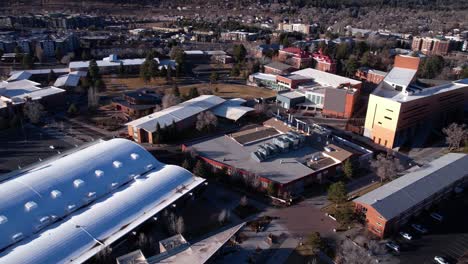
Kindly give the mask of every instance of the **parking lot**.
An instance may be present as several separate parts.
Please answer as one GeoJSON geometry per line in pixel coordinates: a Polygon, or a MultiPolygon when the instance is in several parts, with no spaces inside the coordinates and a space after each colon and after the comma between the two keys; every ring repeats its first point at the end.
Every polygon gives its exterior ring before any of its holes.
{"type": "Polygon", "coordinates": [[[18,128],[5,130],[0,133],[0,174],[7,173],[17,169],[20,167],[24,168],[26,166],[38,161],[41,159],[45,159],[57,154],[57,151],[63,151],[72,148],[73,145],[55,137],[53,137],[37,128],[32,126],[27,126],[18,128]],[[53,149],[49,146],[54,146],[54,149],[53,149]]]}
{"type": "Polygon", "coordinates": [[[450,198],[438,205],[428,212],[423,213],[410,222],[410,224],[415,223],[420,224],[428,230],[427,234],[422,235],[409,225],[401,230],[410,233],[413,237],[412,241],[407,240],[399,235],[396,235],[394,239],[400,246],[400,253],[398,253],[401,263],[423,264],[428,263],[435,263],[434,256],[441,256],[451,263],[456,263],[459,258],[468,251],[468,213],[465,208],[468,208],[468,195],[466,189],[464,194],[460,196],[450,198]],[[436,212],[441,214],[445,218],[440,222],[434,219],[430,216],[430,212],[436,212]]]}

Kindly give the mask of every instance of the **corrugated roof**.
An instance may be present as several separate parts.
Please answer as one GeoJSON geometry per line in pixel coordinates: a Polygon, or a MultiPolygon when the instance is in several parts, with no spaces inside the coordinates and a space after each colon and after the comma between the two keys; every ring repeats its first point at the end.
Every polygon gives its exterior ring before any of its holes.
{"type": "Polygon", "coordinates": [[[59,76],[61,77],[57,78],[54,84],[54,86],[59,87],[67,86],[69,87],[73,87],[77,86],[80,80],[81,76],[78,74],[66,74],[68,75],[59,76]]]}
{"type": "Polygon", "coordinates": [[[139,225],[203,181],[202,179],[193,177],[191,173],[182,168],[161,163],[139,145],[130,141],[121,139],[107,140],[51,161],[39,164],[0,185],[0,214],[4,217],[0,224],[0,262],[5,263],[56,263],[83,262],[139,225]],[[185,187],[182,191],[178,190],[181,186],[185,187]]]}
{"type": "Polygon", "coordinates": [[[345,84],[349,83],[352,85],[357,85],[362,83],[363,82],[359,81],[349,78],[344,77],[334,74],[310,68],[306,68],[308,69],[305,69],[293,72],[290,74],[297,75],[298,75],[306,77],[313,79],[313,81],[318,83],[322,85],[323,86],[328,86],[337,87],[341,85],[341,84],[345,84]]]}
{"type": "Polygon", "coordinates": [[[373,208],[387,220],[389,220],[397,216],[423,201],[425,199],[431,196],[464,177],[468,176],[468,155],[453,153],[449,153],[416,170],[409,173],[385,185],[354,200],[354,202],[372,206],[373,208]]]}
{"type": "Polygon", "coordinates": [[[135,120],[126,124],[128,126],[132,126],[136,128],[140,128],[145,130],[149,132],[155,132],[157,123],[162,127],[171,125],[173,121],[178,122],[187,118],[198,114],[201,112],[208,110],[226,101],[218,96],[212,95],[202,95],[177,105],[135,120]]]}
{"type": "Polygon", "coordinates": [[[250,107],[241,106],[241,104],[245,103],[245,100],[244,100],[240,98],[234,98],[236,99],[231,99],[226,101],[220,105],[217,106],[212,109],[213,114],[220,117],[226,118],[231,120],[236,121],[242,117],[249,112],[253,111],[254,109],[250,107]]]}

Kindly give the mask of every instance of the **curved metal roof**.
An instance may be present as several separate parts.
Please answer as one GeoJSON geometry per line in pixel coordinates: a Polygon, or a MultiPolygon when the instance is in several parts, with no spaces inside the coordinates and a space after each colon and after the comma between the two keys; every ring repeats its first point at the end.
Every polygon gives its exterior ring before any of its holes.
{"type": "Polygon", "coordinates": [[[0,263],[52,263],[81,262],[87,259],[131,230],[204,181],[182,168],[161,163],[139,145],[125,139],[113,139],[108,141],[104,141],[46,163],[41,164],[5,182],[0,185],[0,251],[0,263]]]}

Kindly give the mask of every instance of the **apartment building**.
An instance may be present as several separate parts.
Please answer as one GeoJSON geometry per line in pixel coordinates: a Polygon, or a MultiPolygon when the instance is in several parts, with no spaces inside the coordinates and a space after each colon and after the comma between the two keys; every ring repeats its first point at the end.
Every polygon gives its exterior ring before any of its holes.
{"type": "Polygon", "coordinates": [[[423,54],[428,55],[444,55],[448,54],[451,49],[451,44],[450,40],[434,38],[430,38],[414,37],[412,43],[412,50],[415,51],[421,51],[423,54]]]}
{"type": "Polygon", "coordinates": [[[382,238],[396,232],[410,220],[412,216],[417,215],[457,190],[457,187],[462,187],[467,185],[468,181],[468,155],[456,153],[449,153],[419,168],[413,169],[405,175],[382,186],[354,200],[356,211],[364,216],[368,230],[382,238]]]}
{"type": "Polygon", "coordinates": [[[277,29],[278,31],[291,32],[299,32],[307,35],[311,33],[312,31],[313,26],[308,24],[298,23],[278,23],[277,29]]]}
{"type": "Polygon", "coordinates": [[[437,131],[460,118],[463,114],[464,105],[466,104],[468,95],[468,79],[455,81],[440,85],[428,87],[421,83],[415,81],[420,58],[400,55],[396,56],[394,67],[369,97],[367,112],[365,121],[364,136],[371,138],[374,142],[388,148],[393,148],[405,145],[416,147],[423,146],[431,132],[437,131]]]}

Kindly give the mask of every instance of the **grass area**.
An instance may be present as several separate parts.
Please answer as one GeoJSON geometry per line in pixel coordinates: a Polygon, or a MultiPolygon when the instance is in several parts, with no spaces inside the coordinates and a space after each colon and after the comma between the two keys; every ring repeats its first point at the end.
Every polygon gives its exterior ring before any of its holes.
{"type": "Polygon", "coordinates": [[[118,77],[114,77],[111,75],[104,75],[103,80],[106,85],[106,90],[110,92],[121,92],[143,88],[157,88],[158,86],[167,84],[167,80],[164,78],[158,78],[149,82],[144,82],[141,78],[137,77],[128,77],[122,78],[118,77]]]}
{"type": "Polygon", "coordinates": [[[200,89],[200,90],[205,89],[212,91],[217,96],[234,98],[239,97],[249,99],[261,97],[265,98],[275,96],[276,92],[270,89],[236,84],[227,84],[221,83],[215,84],[203,83],[198,84],[182,86],[179,87],[181,94],[187,95],[189,93],[190,89],[194,87],[200,89]]]}

